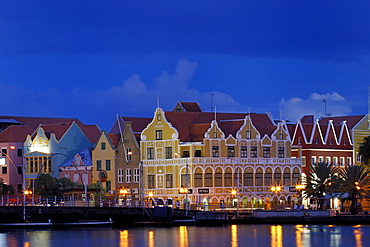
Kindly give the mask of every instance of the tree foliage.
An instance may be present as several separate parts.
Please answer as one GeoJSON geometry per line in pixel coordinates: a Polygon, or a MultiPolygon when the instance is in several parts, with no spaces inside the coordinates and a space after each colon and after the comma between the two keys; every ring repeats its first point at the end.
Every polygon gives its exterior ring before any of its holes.
{"type": "Polygon", "coordinates": [[[366,137],[365,137],[363,142],[361,143],[360,144],[359,151],[358,153],[361,157],[361,162],[366,165],[369,165],[370,163],[370,136],[366,137]]]}
{"type": "Polygon", "coordinates": [[[0,178],[0,193],[1,197],[3,195],[10,195],[15,193],[15,191],[12,185],[9,185],[5,184],[2,178],[0,178]]]}
{"type": "Polygon", "coordinates": [[[49,174],[43,174],[39,175],[35,182],[34,187],[34,191],[35,195],[46,196],[53,196],[60,195],[59,190],[60,185],[58,179],[54,177],[49,174]]]}
{"type": "Polygon", "coordinates": [[[363,198],[363,196],[369,194],[370,187],[370,183],[369,170],[365,166],[361,165],[349,165],[340,171],[340,180],[337,181],[339,185],[338,189],[343,195],[346,194],[345,200],[347,200],[351,202],[350,210],[352,214],[356,214],[358,210],[358,200],[363,198]]]}

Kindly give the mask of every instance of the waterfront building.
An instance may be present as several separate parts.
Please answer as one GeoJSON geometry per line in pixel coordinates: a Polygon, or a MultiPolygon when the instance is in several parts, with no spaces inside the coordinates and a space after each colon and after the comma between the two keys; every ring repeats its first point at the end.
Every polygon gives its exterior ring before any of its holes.
{"type": "Polygon", "coordinates": [[[292,154],[294,156],[302,155],[302,161],[303,171],[306,172],[308,168],[308,165],[320,162],[332,163],[339,167],[344,167],[349,164],[361,164],[361,159],[358,154],[358,149],[361,142],[363,142],[363,138],[370,135],[369,122],[369,115],[349,116],[323,117],[315,120],[313,115],[304,116],[294,125],[287,127],[291,136],[291,143],[294,148],[292,154]]]}
{"type": "Polygon", "coordinates": [[[116,171],[116,165],[117,147],[119,142],[120,136],[118,135],[106,133],[106,131],[102,131],[101,135],[92,152],[92,158],[94,166],[93,171],[93,183],[101,183],[102,188],[104,188],[108,194],[114,195],[116,190],[116,180],[117,176],[116,171]]]}
{"type": "Polygon", "coordinates": [[[118,141],[117,144],[115,156],[116,190],[114,193],[120,198],[120,203],[124,205],[133,206],[141,205],[142,193],[143,189],[141,181],[142,174],[141,173],[141,163],[139,139],[142,130],[149,124],[151,120],[150,118],[131,117],[118,117],[117,120],[110,131],[110,134],[115,136],[115,139],[118,141]]]}
{"type": "Polygon", "coordinates": [[[60,167],[65,167],[69,160],[73,166],[77,162],[72,160],[77,154],[85,150],[93,148],[98,140],[101,130],[95,125],[88,125],[80,124],[76,122],[65,124],[41,124],[32,135],[28,135],[24,143],[24,155],[25,161],[24,168],[24,177],[26,188],[33,188],[34,181],[40,174],[47,173],[55,177],[60,177],[60,173],[63,169],[60,167]]]}
{"type": "Polygon", "coordinates": [[[60,118],[38,117],[12,116],[0,116],[0,148],[1,152],[0,157],[0,176],[7,185],[12,185],[16,192],[16,194],[22,193],[25,188],[23,185],[24,183],[23,176],[24,170],[23,165],[24,145],[27,135],[31,135],[40,124],[70,123],[74,121],[82,124],[82,122],[76,118],[60,118]]]}
{"type": "Polygon", "coordinates": [[[299,156],[291,158],[291,141],[283,123],[276,124],[268,114],[216,113],[202,112],[199,107],[191,108],[179,102],[173,111],[167,111],[157,108],[151,121],[141,133],[140,149],[143,167],[144,196],[146,200],[153,200],[156,205],[187,205],[204,207],[208,209],[225,205],[232,205],[244,208],[256,208],[291,207],[298,196],[294,187],[300,183],[301,169],[301,160],[299,156]]]}

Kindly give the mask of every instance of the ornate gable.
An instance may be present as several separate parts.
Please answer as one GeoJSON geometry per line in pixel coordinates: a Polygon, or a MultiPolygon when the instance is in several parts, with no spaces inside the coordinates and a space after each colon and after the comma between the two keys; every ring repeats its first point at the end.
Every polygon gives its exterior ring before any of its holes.
{"type": "Polygon", "coordinates": [[[225,139],[225,135],[219,127],[217,121],[215,120],[213,120],[211,124],[211,127],[206,131],[205,136],[206,139],[225,139]]]}
{"type": "Polygon", "coordinates": [[[244,120],[244,123],[239,130],[236,135],[237,139],[260,139],[260,134],[254,125],[253,126],[252,120],[249,115],[247,115],[244,120]]]}
{"type": "Polygon", "coordinates": [[[141,135],[141,140],[143,141],[154,140],[174,140],[179,138],[179,134],[177,130],[173,127],[171,123],[167,121],[164,112],[161,108],[157,108],[154,115],[153,120],[148,125],[142,132],[141,135]]]}

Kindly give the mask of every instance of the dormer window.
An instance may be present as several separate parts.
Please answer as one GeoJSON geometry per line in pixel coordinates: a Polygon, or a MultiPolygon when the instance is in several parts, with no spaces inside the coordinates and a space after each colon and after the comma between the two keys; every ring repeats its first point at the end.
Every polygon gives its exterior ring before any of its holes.
{"type": "Polygon", "coordinates": [[[215,130],[213,133],[213,138],[217,138],[217,132],[215,130]]]}
{"type": "Polygon", "coordinates": [[[160,121],[161,121],[161,114],[157,114],[157,120],[160,121]]]}

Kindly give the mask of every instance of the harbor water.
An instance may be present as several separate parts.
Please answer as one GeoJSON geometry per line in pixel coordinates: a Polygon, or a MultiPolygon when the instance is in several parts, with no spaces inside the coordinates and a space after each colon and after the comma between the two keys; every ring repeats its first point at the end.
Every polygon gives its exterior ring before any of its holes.
{"type": "Polygon", "coordinates": [[[145,227],[114,229],[106,228],[50,230],[34,230],[30,229],[2,230],[0,233],[0,247],[68,247],[77,246],[82,247],[86,246],[93,247],[139,247],[144,246],[155,247],[176,246],[185,247],[192,246],[196,247],[227,246],[235,247],[242,246],[301,247],[324,247],[328,246],[333,247],[361,247],[370,246],[370,226],[365,225],[349,226],[313,225],[229,225],[217,227],[180,226],[170,227],[145,227]]]}

